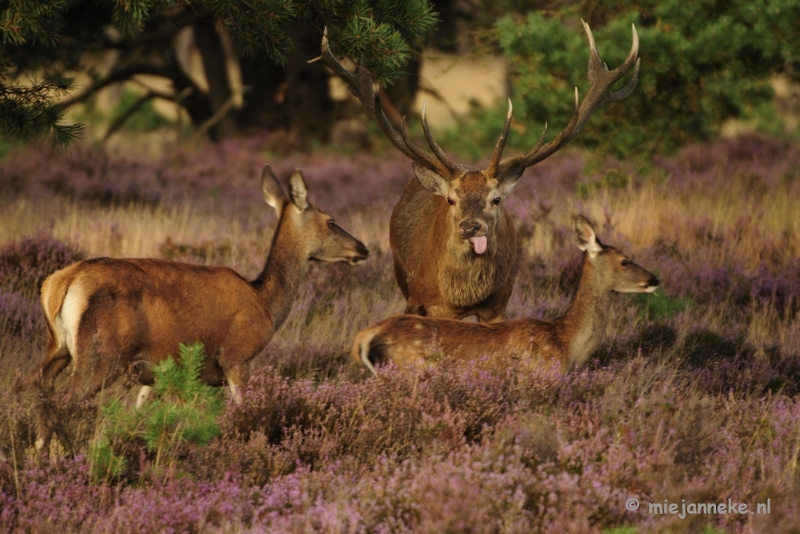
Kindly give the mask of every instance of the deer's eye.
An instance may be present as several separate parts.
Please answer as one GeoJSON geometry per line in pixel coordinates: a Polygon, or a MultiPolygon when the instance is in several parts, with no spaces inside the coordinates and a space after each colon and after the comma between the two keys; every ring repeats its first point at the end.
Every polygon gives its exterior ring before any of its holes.
{"type": "Polygon", "coordinates": [[[501,201],[501,198],[499,197],[497,197],[493,199],[492,202],[494,205],[499,205],[501,201]]]}
{"type": "Polygon", "coordinates": [[[332,229],[335,227],[335,223],[334,219],[329,219],[327,222],[327,226],[332,229]]]}
{"type": "Polygon", "coordinates": [[[632,263],[627,259],[623,259],[621,262],[621,266],[626,267],[632,263]]]}
{"type": "Polygon", "coordinates": [[[450,197],[446,197],[448,204],[452,206],[456,204],[456,201],[450,197]]]}

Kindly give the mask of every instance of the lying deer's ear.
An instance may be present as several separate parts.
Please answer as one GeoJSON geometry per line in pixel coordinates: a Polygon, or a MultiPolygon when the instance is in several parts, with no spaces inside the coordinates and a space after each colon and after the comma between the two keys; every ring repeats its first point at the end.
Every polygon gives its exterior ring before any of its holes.
{"type": "Polygon", "coordinates": [[[262,178],[261,183],[262,193],[266,203],[273,207],[276,211],[279,217],[280,217],[283,206],[287,199],[287,197],[277,178],[272,171],[268,163],[266,164],[262,172],[262,178]]]}
{"type": "Polygon", "coordinates": [[[597,237],[593,227],[587,219],[581,215],[575,216],[575,230],[578,248],[589,253],[590,258],[595,258],[603,250],[601,245],[597,239],[597,237]]]}
{"type": "Polygon", "coordinates": [[[415,161],[412,165],[415,175],[422,186],[431,193],[446,197],[449,193],[449,181],[436,172],[422,165],[418,165],[415,161]]]}
{"type": "Polygon", "coordinates": [[[290,193],[293,204],[302,211],[305,211],[308,207],[308,200],[307,202],[308,191],[306,183],[300,169],[295,169],[290,178],[290,193]]]}

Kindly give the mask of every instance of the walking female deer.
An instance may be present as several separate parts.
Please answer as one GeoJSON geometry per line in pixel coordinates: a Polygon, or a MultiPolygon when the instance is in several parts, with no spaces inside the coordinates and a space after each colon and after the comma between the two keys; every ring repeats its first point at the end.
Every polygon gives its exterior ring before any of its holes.
{"type": "Polygon", "coordinates": [[[425,364],[440,356],[462,359],[474,359],[486,356],[509,354],[557,363],[563,371],[583,364],[597,347],[605,331],[611,292],[654,292],[659,284],[658,278],[630,260],[618,250],[599,241],[591,224],[582,215],[575,219],[575,231],[579,248],[584,251],[579,285],[576,294],[565,315],[551,321],[528,318],[491,324],[482,324],[442,318],[432,318],[409,315],[394,316],[364,330],[357,335],[351,351],[352,358],[375,373],[373,362],[389,359],[399,364],[425,364]]]}
{"type": "Polygon", "coordinates": [[[321,60],[343,79],[396,148],[412,159],[415,178],[411,180],[393,211],[390,224],[390,244],[393,254],[396,280],[407,301],[406,313],[459,319],[476,314],[481,322],[495,322],[506,318],[506,309],[518,267],[518,250],[513,218],[501,203],[517,183],[525,169],[549,157],[575,137],[594,112],[608,103],[622,100],[632,93],[638,81],[638,36],[634,26],[632,47],[625,62],[611,72],[601,61],[590,27],[583,22],[590,46],[588,69],[589,89],[586,97],[580,105],[576,86],[573,116],[565,128],[551,141],[544,143],[547,126],[536,145],[525,154],[501,159],[512,119],[512,108],[510,100],[505,124],[487,169],[482,171],[450,160],[432,137],[423,106],[422,117],[423,130],[432,154],[418,147],[410,141],[403,127],[398,132],[384,114],[373,80],[359,63],[352,74],[340,64],[330,50],[327,38],[323,36],[321,60]],[[611,87],[633,69],[633,75],[625,86],[612,93],[611,87]]]}
{"type": "MultiPolygon", "coordinates": [[[[265,349],[275,332],[287,317],[299,286],[308,273],[311,260],[359,265],[368,258],[368,248],[336,224],[332,218],[307,201],[308,190],[301,172],[296,169],[291,176],[289,198],[267,164],[263,171],[261,186],[265,201],[276,210],[279,219],[267,260],[261,274],[251,283],[229,268],[201,266],[153,259],[123,259],[101,258],[78,262],[52,274],[43,282],[41,299],[47,326],[46,354],[37,372],[36,381],[45,389],[51,389],[55,379],[71,361],[74,369],[65,387],[71,395],[92,396],[139,362],[157,363],[178,352],[179,343],[203,342],[207,356],[201,378],[205,383],[218,386],[226,379],[235,403],[241,402],[241,389],[248,380],[250,360],[265,349]]],[[[48,448],[53,431],[45,413],[39,414],[37,449],[48,448]]],[[[136,404],[141,405],[149,394],[152,377],[141,375],[139,380],[143,385],[136,404]]]]}

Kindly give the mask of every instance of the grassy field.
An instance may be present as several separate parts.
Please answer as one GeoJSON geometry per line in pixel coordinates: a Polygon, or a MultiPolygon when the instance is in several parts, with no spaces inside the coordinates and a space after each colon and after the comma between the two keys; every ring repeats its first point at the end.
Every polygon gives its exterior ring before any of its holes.
{"type": "Polygon", "coordinates": [[[402,156],[317,154],[276,157],[262,151],[258,140],[170,150],[159,156],[120,155],[82,146],[66,154],[14,148],[0,162],[0,407],[0,530],[35,532],[625,532],[797,532],[800,527],[800,221],[800,150],[772,138],[749,136],[686,148],[673,159],[657,159],[645,172],[617,162],[586,172],[580,153],[567,151],[530,169],[505,203],[517,220],[524,258],[508,310],[510,316],[556,317],[565,311],[574,290],[580,258],[570,225],[574,213],[591,217],[602,241],[616,246],[662,279],[656,294],[615,297],[604,342],[585,368],[562,375],[497,353],[473,365],[449,362],[420,374],[386,365],[375,378],[349,362],[349,347],[357,330],[403,310],[404,301],[393,279],[388,241],[388,217],[412,171],[402,156]],[[276,219],[258,191],[260,168],[267,161],[283,179],[294,166],[305,171],[311,199],[371,249],[370,260],[361,267],[315,264],[287,320],[264,354],[253,360],[251,383],[243,405],[228,404],[219,421],[222,434],[208,445],[176,448],[173,470],[154,471],[152,454],[141,447],[126,475],[93,483],[87,451],[103,420],[96,405],[115,397],[132,404],[136,390],[122,380],[93,401],[63,407],[61,420],[80,454],[70,459],[55,445],[50,462],[36,462],[32,411],[41,398],[27,384],[44,351],[44,325],[36,295],[45,275],[77,259],[101,256],[162,258],[232,267],[246,277],[256,277],[266,257],[276,219]],[[730,502],[748,505],[746,513],[691,513],[691,504],[730,502]],[[688,506],[688,514],[657,513],[652,504],[688,506]],[[769,513],[750,513],[769,502],[769,513]]]}

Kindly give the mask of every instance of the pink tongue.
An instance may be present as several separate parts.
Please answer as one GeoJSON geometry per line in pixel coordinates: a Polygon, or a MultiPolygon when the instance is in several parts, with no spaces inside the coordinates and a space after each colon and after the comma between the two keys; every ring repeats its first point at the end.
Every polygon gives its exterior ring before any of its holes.
{"type": "Polygon", "coordinates": [[[473,247],[476,254],[482,254],[486,252],[487,246],[487,240],[486,236],[480,236],[472,238],[473,247]]]}

